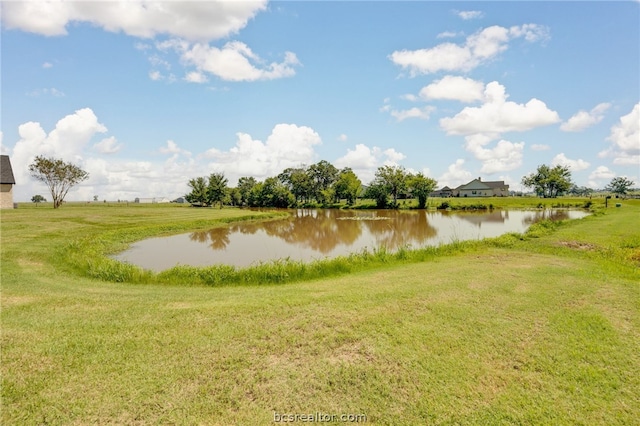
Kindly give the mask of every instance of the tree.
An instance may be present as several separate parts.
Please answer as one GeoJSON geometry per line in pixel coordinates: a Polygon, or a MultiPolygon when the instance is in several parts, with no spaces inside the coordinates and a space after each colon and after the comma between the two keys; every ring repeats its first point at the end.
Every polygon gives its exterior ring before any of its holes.
{"type": "Polygon", "coordinates": [[[40,202],[46,202],[46,199],[42,196],[38,194],[39,195],[34,195],[31,199],[32,202],[36,203],[36,207],[40,202]]]}
{"type": "Polygon", "coordinates": [[[346,199],[349,206],[354,204],[361,189],[362,185],[360,180],[350,168],[345,168],[340,172],[336,181],[334,184],[335,196],[340,199],[346,199]]]}
{"type": "Polygon", "coordinates": [[[381,209],[388,207],[388,198],[390,194],[388,187],[384,185],[384,183],[374,180],[366,189],[364,195],[365,198],[374,199],[376,202],[376,206],[381,209]]]}
{"type": "Polygon", "coordinates": [[[331,187],[338,177],[338,169],[326,160],[322,160],[319,162],[308,167],[307,173],[310,177],[312,186],[312,193],[317,202],[324,204],[333,201],[326,199],[327,192],[326,191],[331,187]]]}
{"type": "Polygon", "coordinates": [[[625,177],[614,177],[611,181],[605,188],[605,190],[609,191],[615,194],[622,196],[623,198],[626,197],[627,192],[635,183],[627,178],[625,177]]]}
{"type": "Polygon", "coordinates": [[[418,208],[423,209],[426,207],[426,202],[429,195],[436,187],[437,181],[431,178],[425,176],[421,173],[414,175],[410,175],[408,178],[408,185],[409,189],[414,196],[418,198],[418,208]]]}
{"type": "Polygon", "coordinates": [[[208,184],[206,193],[207,195],[207,204],[212,205],[212,206],[219,202],[220,209],[222,209],[224,200],[227,194],[227,184],[228,180],[225,178],[223,173],[212,173],[208,179],[208,184]]]}
{"type": "Polygon", "coordinates": [[[377,184],[381,184],[387,188],[388,192],[393,198],[393,206],[396,207],[398,195],[407,189],[407,181],[408,175],[404,167],[398,166],[390,166],[386,165],[378,168],[375,175],[376,176],[375,181],[377,184]]]}
{"type": "Polygon", "coordinates": [[[286,208],[295,205],[296,201],[294,196],[288,188],[280,181],[277,178],[271,177],[257,184],[252,188],[250,196],[249,205],[256,207],[269,207],[286,208]]]}
{"type": "Polygon", "coordinates": [[[207,180],[203,177],[197,177],[189,180],[188,185],[192,190],[189,194],[185,195],[185,200],[193,205],[204,206],[208,206],[207,195],[207,180]]]}
{"type": "Polygon", "coordinates": [[[297,168],[288,168],[278,175],[278,179],[284,184],[287,185],[288,189],[292,192],[298,202],[299,201],[304,202],[309,200],[313,194],[313,184],[312,177],[304,167],[297,168]]]}
{"type": "Polygon", "coordinates": [[[241,205],[250,205],[249,200],[250,202],[250,197],[253,187],[258,183],[254,177],[241,177],[238,182],[237,188],[240,194],[240,201],[241,205]]]}
{"type": "Polygon", "coordinates": [[[29,171],[31,176],[47,185],[52,196],[53,204],[54,209],[58,208],[62,203],[70,188],[88,179],[89,173],[83,170],[79,167],[71,163],[67,163],[60,159],[48,158],[41,156],[36,156],[33,163],[29,165],[29,171]]]}
{"type": "Polygon", "coordinates": [[[547,198],[554,198],[566,192],[570,189],[572,184],[571,179],[571,173],[568,166],[558,165],[552,168],[546,165],[539,165],[536,172],[522,178],[522,184],[526,187],[533,188],[537,195],[547,198]]]}

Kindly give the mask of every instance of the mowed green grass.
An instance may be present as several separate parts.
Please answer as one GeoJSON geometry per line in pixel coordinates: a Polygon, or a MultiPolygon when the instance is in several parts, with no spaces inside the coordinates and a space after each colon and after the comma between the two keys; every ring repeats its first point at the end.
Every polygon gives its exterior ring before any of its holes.
{"type": "Polygon", "coordinates": [[[353,273],[285,284],[217,287],[119,283],[91,279],[59,262],[59,248],[68,242],[129,228],[134,235],[216,225],[220,221],[255,213],[231,209],[195,209],[173,206],[65,206],[58,210],[30,207],[1,213],[1,321],[2,424],[240,424],[273,424],[274,414],[364,414],[369,424],[635,424],[640,413],[640,201],[624,201],[621,208],[608,208],[607,213],[533,232],[526,238],[507,237],[421,262],[392,261],[353,273]]]}

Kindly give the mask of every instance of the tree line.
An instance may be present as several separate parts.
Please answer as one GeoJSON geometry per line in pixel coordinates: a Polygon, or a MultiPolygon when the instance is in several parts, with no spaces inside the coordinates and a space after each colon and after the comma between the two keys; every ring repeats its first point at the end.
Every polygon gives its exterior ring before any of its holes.
{"type": "MultiPolygon", "coordinates": [[[[425,208],[428,195],[436,189],[437,181],[420,173],[411,173],[401,166],[379,166],[371,183],[365,187],[351,168],[338,169],[327,161],[323,160],[315,164],[286,169],[277,176],[258,181],[253,177],[241,177],[236,187],[228,188],[228,182],[223,173],[213,173],[209,176],[190,179],[187,185],[192,189],[184,198],[193,205],[210,206],[228,204],[236,206],[263,207],[293,207],[301,205],[328,206],[345,200],[348,206],[353,206],[358,198],[374,199],[378,208],[398,208],[398,198],[409,197],[418,199],[418,208],[425,208]]],[[[88,179],[89,174],[77,166],[59,159],[36,156],[29,168],[31,176],[47,185],[53,200],[53,207],[58,208],[72,187],[88,179]]],[[[523,187],[532,188],[539,197],[554,198],[568,193],[588,197],[594,190],[584,187],[579,187],[571,181],[571,172],[568,166],[556,166],[540,165],[536,171],[522,178],[523,187]]],[[[615,177],[604,189],[624,198],[635,183],[625,177],[615,177]]],[[[40,195],[32,197],[33,203],[46,202],[45,198],[40,195]]]]}
{"type": "Polygon", "coordinates": [[[228,204],[236,206],[261,207],[330,206],[345,201],[348,206],[353,206],[359,198],[375,199],[377,208],[398,207],[398,197],[414,197],[418,199],[419,208],[424,208],[429,194],[436,188],[437,181],[420,173],[414,174],[399,166],[382,166],[377,169],[374,180],[365,187],[352,169],[347,167],[340,170],[326,160],[311,165],[288,168],[276,176],[267,178],[263,181],[258,181],[253,177],[241,177],[236,187],[228,188],[226,179],[222,173],[213,173],[207,177],[198,177],[189,180],[188,185],[191,190],[185,197],[186,201],[197,206],[210,206],[228,204]]]}

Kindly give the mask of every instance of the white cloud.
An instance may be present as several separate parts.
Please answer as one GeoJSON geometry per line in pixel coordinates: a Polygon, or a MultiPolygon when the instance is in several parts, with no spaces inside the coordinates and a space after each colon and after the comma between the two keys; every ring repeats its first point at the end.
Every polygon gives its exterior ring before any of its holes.
{"type": "Polygon", "coordinates": [[[464,34],[460,32],[456,32],[446,31],[441,33],[440,33],[435,37],[440,38],[453,38],[464,34]]]}
{"type": "Polygon", "coordinates": [[[65,93],[55,88],[46,88],[42,89],[38,89],[27,93],[27,96],[34,97],[44,96],[63,97],[65,96],[65,93]]]}
{"type": "Polygon", "coordinates": [[[398,162],[407,157],[406,156],[392,148],[384,150],[378,147],[370,148],[364,144],[357,144],[354,149],[348,149],[345,155],[335,160],[334,164],[337,168],[341,169],[345,167],[350,167],[363,183],[367,184],[374,179],[377,168],[383,165],[398,165],[398,162]]]}
{"type": "Polygon", "coordinates": [[[505,140],[501,140],[491,149],[485,147],[490,141],[481,135],[476,135],[466,137],[465,149],[474,154],[476,159],[482,161],[483,165],[480,171],[489,174],[506,171],[514,170],[522,165],[524,142],[515,143],[505,140]]]}
{"type": "Polygon", "coordinates": [[[523,38],[530,43],[548,38],[549,31],[546,27],[534,24],[527,24],[508,28],[497,26],[493,26],[485,28],[472,35],[468,36],[464,44],[460,45],[452,43],[443,43],[427,49],[394,51],[389,57],[392,62],[408,70],[411,76],[446,71],[462,71],[467,72],[486,62],[491,60],[507,49],[510,41],[516,38],[523,38]]]}
{"type": "Polygon", "coordinates": [[[193,65],[201,72],[206,72],[228,81],[245,81],[268,80],[292,76],[296,73],[294,67],[301,64],[293,52],[286,52],[283,62],[273,62],[267,65],[262,65],[263,61],[244,43],[235,41],[226,43],[221,49],[204,44],[196,44],[182,54],[182,59],[185,63],[193,65]]]}
{"type": "Polygon", "coordinates": [[[480,100],[483,98],[484,87],[483,83],[472,79],[458,76],[452,76],[448,75],[422,88],[419,94],[421,98],[428,100],[437,99],[457,100],[463,102],[472,102],[480,100]]]}
{"type": "Polygon", "coordinates": [[[123,144],[119,144],[116,138],[112,136],[113,137],[106,138],[101,141],[97,143],[93,146],[97,151],[103,154],[111,154],[116,153],[121,150],[123,144]]]}
{"type": "Polygon", "coordinates": [[[208,81],[208,80],[205,75],[199,72],[193,71],[194,72],[190,72],[185,76],[184,80],[189,82],[196,83],[204,83],[208,81]]]}
{"type": "Polygon", "coordinates": [[[560,126],[560,130],[568,132],[576,132],[581,131],[591,126],[600,122],[604,117],[604,112],[610,108],[611,104],[609,103],[600,103],[589,112],[581,110],[560,126]]]}
{"type": "Polygon", "coordinates": [[[341,134],[340,136],[339,134],[338,140],[342,142],[346,142],[348,139],[347,135],[345,134],[341,134]]]}
{"type": "Polygon", "coordinates": [[[37,2],[2,2],[2,22],[7,29],[18,29],[48,36],[65,35],[69,24],[73,22],[87,22],[111,32],[123,32],[134,37],[151,38],[161,34],[196,41],[206,41],[224,38],[241,30],[257,13],[266,9],[268,1],[203,1],[183,2],[173,1],[163,2],[141,1],[111,2],[65,2],[59,1],[37,2]]]}
{"type": "Polygon", "coordinates": [[[29,177],[28,166],[37,155],[60,158],[77,164],[82,163],[84,156],[84,149],[87,144],[95,135],[106,132],[107,128],[99,122],[97,118],[90,108],[84,108],[64,117],[57,122],[55,128],[47,134],[38,122],[28,122],[19,126],[18,131],[20,139],[14,146],[11,153],[13,170],[16,180],[22,184],[16,186],[17,198],[21,194],[26,197],[23,191],[27,191],[33,187],[33,180],[29,177]]]}
{"type": "Polygon", "coordinates": [[[247,133],[238,133],[236,145],[228,151],[223,151],[213,148],[205,152],[203,157],[210,160],[209,167],[218,172],[226,173],[230,182],[242,176],[253,176],[260,179],[276,175],[289,167],[297,167],[303,164],[313,163],[316,156],[314,146],[322,143],[320,136],[311,128],[304,126],[298,126],[294,124],[278,124],[274,128],[264,144],[261,140],[255,140],[247,133]]]}
{"type": "Polygon", "coordinates": [[[438,178],[438,184],[440,188],[445,186],[449,186],[450,188],[454,188],[462,184],[469,182],[472,178],[472,174],[468,171],[463,168],[465,161],[464,159],[457,159],[455,163],[449,165],[447,171],[438,178]]]}
{"type": "Polygon", "coordinates": [[[455,11],[456,15],[463,19],[464,20],[479,19],[483,17],[484,17],[484,13],[480,11],[455,11]]]}
{"type": "Polygon", "coordinates": [[[533,151],[544,151],[549,150],[552,148],[548,145],[544,144],[534,144],[530,146],[533,151]]]}
{"type": "Polygon", "coordinates": [[[640,103],[635,105],[630,113],[621,117],[619,122],[611,127],[611,132],[607,140],[612,143],[612,147],[600,153],[599,157],[614,157],[613,164],[626,165],[640,165],[640,103]]]}
{"type": "Polygon", "coordinates": [[[509,97],[505,92],[505,87],[495,81],[487,84],[484,93],[484,103],[479,107],[466,107],[453,117],[445,117],[440,120],[440,126],[450,135],[468,135],[480,133],[497,137],[500,133],[516,131],[520,132],[555,123],[559,121],[559,115],[554,111],[549,109],[544,102],[534,98],[530,100],[525,104],[519,104],[505,100],[509,97]]]}
{"type": "Polygon", "coordinates": [[[429,119],[431,114],[436,108],[432,106],[424,106],[426,107],[419,108],[415,107],[407,110],[391,110],[390,114],[399,122],[412,118],[417,118],[425,120],[429,119]]]}
{"type": "Polygon", "coordinates": [[[588,177],[589,181],[588,182],[589,187],[594,189],[603,188],[609,181],[617,175],[605,166],[598,166],[588,177]]]}
{"type": "Polygon", "coordinates": [[[46,69],[54,67],[53,66],[53,64],[49,62],[45,62],[42,64],[42,68],[46,69]]]}
{"type": "Polygon", "coordinates": [[[553,166],[559,165],[566,166],[573,172],[581,171],[587,169],[590,165],[590,163],[581,159],[575,160],[570,159],[566,157],[564,153],[560,153],[553,158],[551,162],[553,166]]]}
{"type": "Polygon", "coordinates": [[[167,154],[178,155],[191,156],[191,152],[188,151],[181,148],[172,140],[167,140],[167,143],[165,147],[163,147],[159,148],[159,153],[167,155],[167,154]]]}

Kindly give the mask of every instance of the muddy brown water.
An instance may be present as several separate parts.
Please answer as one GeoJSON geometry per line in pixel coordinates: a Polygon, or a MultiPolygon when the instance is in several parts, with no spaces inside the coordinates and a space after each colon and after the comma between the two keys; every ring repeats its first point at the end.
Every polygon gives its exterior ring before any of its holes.
{"type": "Polygon", "coordinates": [[[112,257],[117,260],[134,264],[148,270],[161,271],[179,265],[205,266],[224,264],[242,267],[287,258],[298,261],[308,261],[335,257],[365,250],[371,251],[383,247],[390,251],[403,247],[415,248],[445,244],[457,241],[494,237],[511,232],[522,233],[533,223],[542,219],[562,220],[583,218],[588,212],[568,210],[516,211],[499,210],[479,213],[464,212],[369,210],[298,209],[289,211],[290,215],[286,219],[260,222],[241,222],[205,231],[192,232],[173,236],[146,239],[132,244],[129,249],[112,257]]]}

